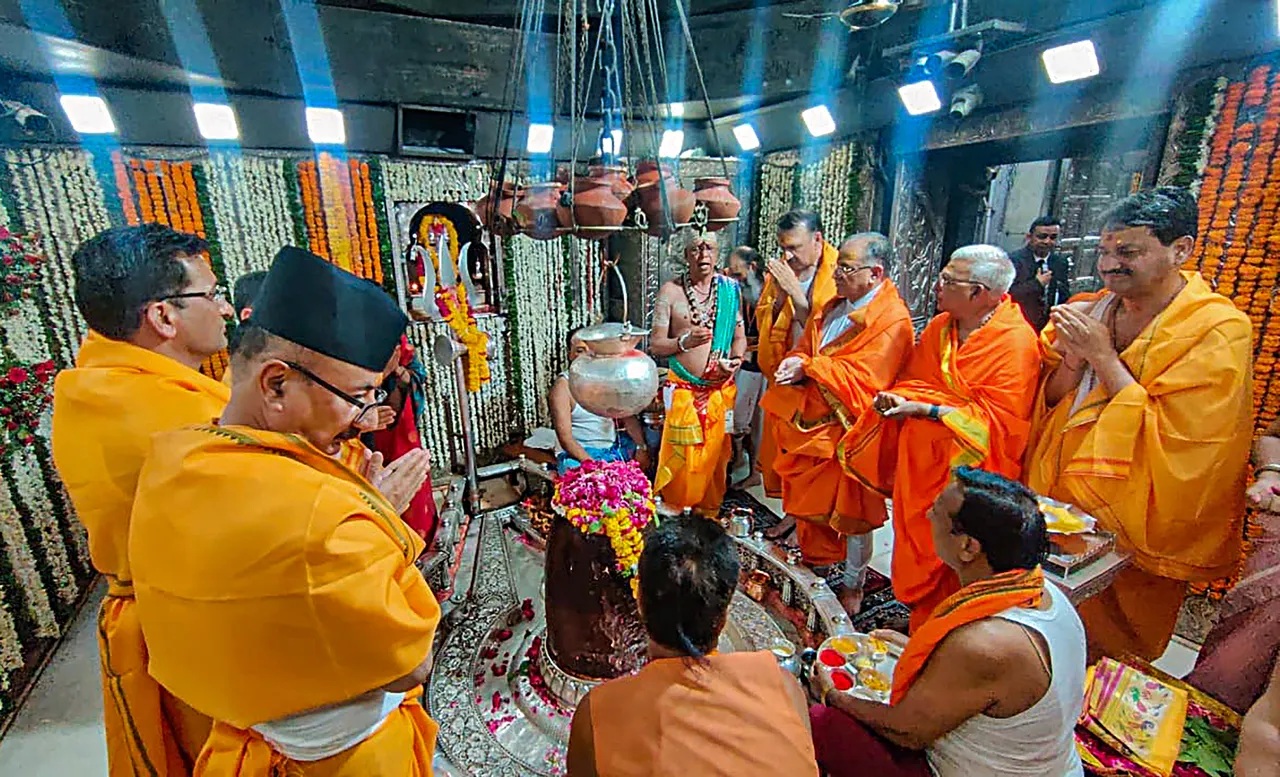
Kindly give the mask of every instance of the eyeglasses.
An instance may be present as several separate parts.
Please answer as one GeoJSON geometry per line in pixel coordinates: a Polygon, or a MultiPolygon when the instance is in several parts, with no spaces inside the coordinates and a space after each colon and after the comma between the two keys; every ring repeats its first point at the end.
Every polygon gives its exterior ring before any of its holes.
{"type": "Polygon", "coordinates": [[[374,399],[370,402],[364,402],[354,397],[324,380],[308,369],[294,362],[284,361],[285,365],[304,376],[317,385],[354,406],[360,411],[352,423],[357,423],[372,409],[380,405],[387,398],[387,392],[382,389],[375,389],[373,393],[374,399]]]}
{"type": "Polygon", "coordinates": [[[983,283],[964,279],[957,279],[950,276],[945,273],[939,274],[938,283],[941,287],[950,287],[964,285],[977,286],[990,291],[990,287],[983,283]]]}
{"type": "Polygon", "coordinates": [[[160,298],[160,301],[166,301],[176,299],[185,299],[204,298],[215,303],[222,303],[227,301],[228,290],[223,285],[216,285],[210,289],[202,292],[186,292],[167,295],[160,298]]]}
{"type": "Polygon", "coordinates": [[[833,276],[850,276],[862,270],[868,270],[873,268],[875,266],[869,265],[864,265],[855,267],[837,264],[833,272],[833,276]]]}

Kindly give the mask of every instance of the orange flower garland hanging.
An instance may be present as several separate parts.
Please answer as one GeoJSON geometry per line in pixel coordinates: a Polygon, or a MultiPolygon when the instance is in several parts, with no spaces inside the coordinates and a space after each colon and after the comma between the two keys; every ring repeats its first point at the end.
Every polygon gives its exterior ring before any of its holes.
{"type": "Polygon", "coordinates": [[[316,158],[297,163],[298,186],[310,251],[359,276],[380,283],[383,279],[376,213],[369,164],[353,159],[341,160],[328,153],[321,153],[316,158]]]}
{"type": "MultiPolygon", "coordinates": [[[[207,237],[201,204],[198,197],[192,163],[127,158],[117,150],[111,156],[114,180],[121,202],[122,210],[127,224],[134,226],[144,223],[157,223],[185,233],[207,237]]],[[[201,372],[219,381],[229,365],[229,353],[224,349],[206,359],[201,366],[201,372]]]]}
{"type": "MultiPolygon", "coordinates": [[[[1201,178],[1199,222],[1201,237],[1197,252],[1190,258],[1187,269],[1195,269],[1249,316],[1255,336],[1254,359],[1255,434],[1259,433],[1273,422],[1280,407],[1280,381],[1275,376],[1280,345],[1280,303],[1277,284],[1280,273],[1280,146],[1280,69],[1266,63],[1252,68],[1245,80],[1227,84],[1221,112],[1210,141],[1208,158],[1201,178]]],[[[1193,586],[1193,590],[1219,595],[1230,587],[1231,581],[1223,580],[1208,586],[1193,586]]],[[[1246,534],[1256,537],[1256,527],[1250,515],[1246,534]]]]}
{"type": "Polygon", "coordinates": [[[434,301],[441,316],[467,350],[465,357],[466,387],[469,392],[475,392],[491,378],[488,360],[488,335],[479,329],[469,307],[466,281],[461,276],[456,256],[460,248],[456,229],[448,217],[432,214],[426,216],[419,226],[419,235],[426,235],[424,242],[435,273],[434,301]],[[443,288],[440,282],[443,258],[439,248],[443,242],[448,246],[454,255],[449,257],[458,284],[443,288]]]}

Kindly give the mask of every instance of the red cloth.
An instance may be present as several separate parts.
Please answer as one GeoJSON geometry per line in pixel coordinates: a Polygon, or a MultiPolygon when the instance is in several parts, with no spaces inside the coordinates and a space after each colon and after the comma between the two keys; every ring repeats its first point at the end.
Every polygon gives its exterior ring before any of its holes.
{"type": "MultiPolygon", "coordinates": [[[[404,405],[397,409],[396,421],[387,428],[373,433],[374,448],[382,454],[386,462],[394,461],[412,450],[421,448],[421,440],[416,425],[416,414],[410,389],[404,392],[404,405]]],[[[425,547],[430,551],[438,526],[438,520],[433,495],[432,481],[429,475],[401,519],[425,541],[425,547]]],[[[400,347],[400,364],[407,367],[414,359],[414,349],[402,335],[400,347]]]]}
{"type": "Polygon", "coordinates": [[[932,777],[923,752],[900,747],[880,737],[863,724],[840,710],[816,704],[810,708],[810,719],[816,756],[820,767],[826,777],[932,777]]]}

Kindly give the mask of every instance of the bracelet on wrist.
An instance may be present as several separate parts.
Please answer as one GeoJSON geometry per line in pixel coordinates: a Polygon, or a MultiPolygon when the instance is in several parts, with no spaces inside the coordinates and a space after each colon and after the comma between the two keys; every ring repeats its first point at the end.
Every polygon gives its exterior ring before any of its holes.
{"type": "Polygon", "coordinates": [[[1254,471],[1254,478],[1256,479],[1265,473],[1271,473],[1280,474],[1280,464],[1267,464],[1257,467],[1254,471]]]}
{"type": "Polygon", "coordinates": [[[941,409],[939,405],[934,404],[929,406],[929,417],[933,420],[940,420],[940,411],[941,409]]]}
{"type": "Polygon", "coordinates": [[[691,333],[687,331],[677,338],[677,345],[680,352],[685,353],[689,351],[686,345],[687,340],[691,333]]]}

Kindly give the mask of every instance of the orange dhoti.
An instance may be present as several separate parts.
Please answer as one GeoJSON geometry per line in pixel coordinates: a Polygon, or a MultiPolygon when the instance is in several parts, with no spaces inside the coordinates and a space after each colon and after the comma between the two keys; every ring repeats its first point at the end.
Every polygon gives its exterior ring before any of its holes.
{"type": "Polygon", "coordinates": [[[918,628],[941,602],[960,588],[955,574],[936,556],[928,510],[949,481],[954,466],[974,466],[1017,480],[1021,473],[1021,462],[1030,430],[1029,418],[1039,376],[1040,356],[1035,333],[1016,306],[1006,296],[988,322],[960,343],[951,314],[939,314],[926,328],[899,381],[889,391],[910,400],[953,409],[936,421],[926,417],[884,418],[872,413],[865,414],[843,438],[841,457],[846,471],[868,486],[893,497],[894,542],[892,580],[896,597],[911,608],[912,629],[918,628]]]}
{"type": "Polygon", "coordinates": [[[131,587],[112,581],[99,612],[97,634],[104,693],[104,719],[109,767],[111,775],[134,775],[138,774],[179,775],[189,774],[210,732],[211,721],[167,692],[147,671],[147,652],[131,587]]]}
{"type": "Polygon", "coordinates": [[[838,300],[811,317],[792,355],[801,359],[806,379],[799,385],[771,385],[761,404],[773,422],[780,451],[774,466],[781,480],[784,512],[798,519],[797,534],[805,562],[815,566],[830,565],[846,558],[847,536],[868,533],[888,520],[884,496],[846,474],[836,453],[840,440],[856,419],[868,411],[876,394],[891,385],[912,351],[913,333],[909,312],[892,283],[885,281],[864,308],[851,312],[846,330],[822,345],[827,315],[844,315],[838,300]]]}
{"type": "Polygon", "coordinates": [[[316,761],[301,762],[288,759],[277,753],[255,732],[220,723],[214,725],[207,749],[202,753],[196,771],[197,777],[256,777],[279,774],[301,777],[365,777],[373,775],[394,775],[398,777],[430,777],[438,726],[427,715],[420,702],[420,691],[415,691],[386,719],[373,735],[338,755],[316,761]]]}
{"type": "Polygon", "coordinates": [[[227,387],[166,356],[91,331],[81,346],[75,367],[59,374],[55,382],[52,439],[54,460],[81,523],[86,529],[94,568],[108,578],[111,586],[99,612],[98,629],[109,774],[114,777],[189,775],[212,724],[208,718],[179,701],[148,674],[149,657],[133,595],[128,547],[136,484],[154,434],[212,421],[221,414],[231,394],[227,387]]]}
{"type": "MultiPolygon", "coordinates": [[[[1086,372],[1079,386],[1050,408],[1041,390],[1035,407],[1033,440],[1027,456],[1027,484],[1037,492],[1076,505],[1096,518],[1101,527],[1115,534],[1119,545],[1134,554],[1133,567],[1121,572],[1111,589],[1080,606],[1092,654],[1118,657],[1131,653],[1153,661],[1167,648],[1188,584],[1232,575],[1240,559],[1246,471],[1252,432],[1251,326],[1248,317],[1225,298],[1213,292],[1197,273],[1183,273],[1187,285],[1119,357],[1136,381],[1112,395],[1086,372]]],[[[1104,317],[1117,298],[1104,292],[1080,296],[1072,303],[1092,317],[1104,317]]],[[[1053,347],[1057,332],[1051,322],[1042,335],[1047,381],[1062,360],[1053,347]]]]}
{"type": "Polygon", "coordinates": [[[717,386],[698,386],[670,375],[665,390],[670,396],[666,413],[654,487],[655,492],[667,506],[678,511],[687,508],[696,509],[699,513],[713,517],[717,515],[727,487],[728,467],[733,451],[727,423],[736,398],[736,386],[729,380],[717,386]]]}

